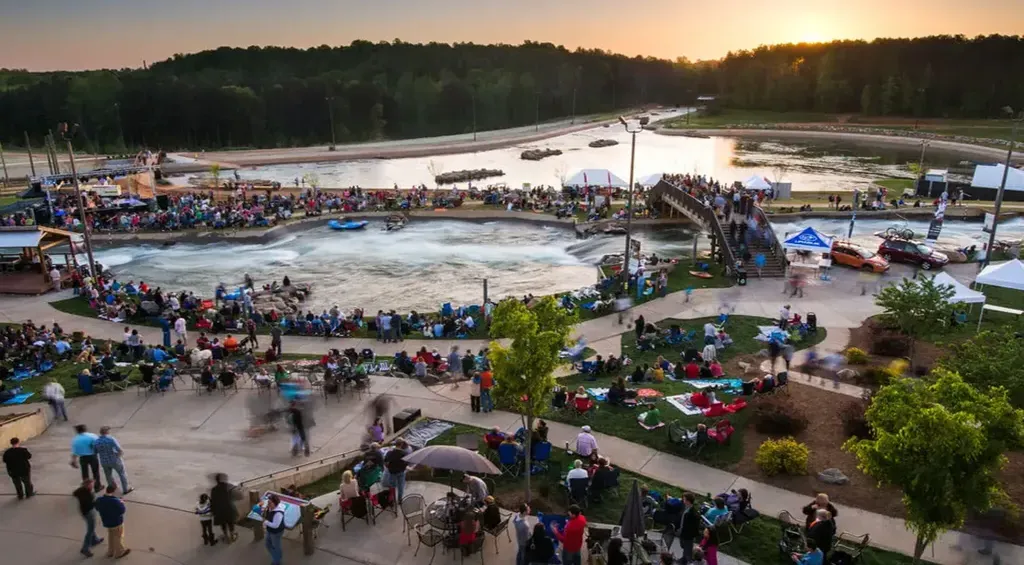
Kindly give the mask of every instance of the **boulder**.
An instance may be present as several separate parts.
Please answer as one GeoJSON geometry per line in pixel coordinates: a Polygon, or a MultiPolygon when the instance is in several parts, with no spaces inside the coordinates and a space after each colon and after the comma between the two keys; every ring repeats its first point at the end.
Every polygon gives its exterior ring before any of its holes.
{"type": "Polygon", "coordinates": [[[597,148],[613,146],[618,144],[618,141],[607,139],[599,139],[588,143],[589,147],[593,148],[597,148]]]}
{"type": "Polygon", "coordinates": [[[522,160],[527,160],[538,161],[547,157],[561,155],[563,151],[555,149],[530,149],[522,152],[520,156],[522,160]]]}
{"type": "Polygon", "coordinates": [[[853,380],[859,377],[859,372],[853,369],[842,369],[837,372],[838,377],[843,380],[853,380]]]}
{"type": "Polygon", "coordinates": [[[840,470],[836,468],[828,468],[819,473],[818,474],[818,479],[823,482],[834,485],[841,485],[849,483],[849,478],[840,470]]]}
{"type": "Polygon", "coordinates": [[[154,302],[149,300],[140,302],[140,308],[148,315],[154,316],[160,313],[160,307],[154,302]]]}

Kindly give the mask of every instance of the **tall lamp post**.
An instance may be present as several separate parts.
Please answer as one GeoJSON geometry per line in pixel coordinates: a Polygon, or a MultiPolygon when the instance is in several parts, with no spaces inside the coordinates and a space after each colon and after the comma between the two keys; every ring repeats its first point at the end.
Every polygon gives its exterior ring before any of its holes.
{"type": "Polygon", "coordinates": [[[333,112],[333,97],[325,97],[329,112],[330,127],[331,135],[331,144],[329,148],[330,151],[334,151],[336,148],[336,141],[334,121],[333,112]]]}
{"type": "Polygon", "coordinates": [[[987,266],[991,262],[992,249],[995,242],[998,220],[1004,195],[1005,188],[1014,150],[1018,126],[1024,119],[1024,110],[1022,110],[1019,117],[1015,116],[1014,108],[1007,106],[1002,109],[1010,116],[1012,123],[1012,129],[1009,147],[1000,186],[996,197],[993,222],[986,251],[985,258],[983,266],[987,266]]]}
{"type": "Polygon", "coordinates": [[[95,280],[96,275],[95,270],[95,262],[92,251],[91,240],[91,229],[87,220],[84,201],[81,191],[76,166],[72,144],[72,139],[78,128],[76,123],[70,130],[66,123],[61,123],[59,130],[66,144],[71,168],[72,178],[81,220],[83,225],[83,235],[85,247],[89,264],[89,272],[91,277],[95,280]]]}
{"type": "Polygon", "coordinates": [[[634,212],[633,208],[634,192],[634,172],[636,141],[636,134],[643,131],[643,127],[649,122],[648,116],[642,116],[639,120],[639,127],[631,129],[628,123],[624,117],[620,116],[619,121],[624,127],[627,133],[631,134],[632,137],[627,207],[627,227],[624,260],[622,272],[624,273],[624,280],[628,282],[629,276],[629,263],[631,248],[631,222],[634,212]]]}

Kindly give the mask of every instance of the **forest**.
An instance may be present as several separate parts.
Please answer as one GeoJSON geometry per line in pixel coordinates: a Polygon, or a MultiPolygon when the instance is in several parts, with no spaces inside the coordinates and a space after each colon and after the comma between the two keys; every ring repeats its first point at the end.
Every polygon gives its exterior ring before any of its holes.
{"type": "Polygon", "coordinates": [[[1018,36],[939,36],[922,38],[777,45],[730,53],[720,60],[695,62],[618,55],[599,50],[571,50],[548,43],[527,42],[521,45],[496,45],[354,41],[349,46],[302,49],[274,47],[224,48],[170,58],[141,69],[35,73],[21,70],[0,69],[0,143],[23,147],[25,131],[35,146],[61,121],[80,124],[76,146],[87,151],[107,152],[144,147],[154,149],[274,147],[440,135],[519,126],[576,115],[599,114],[651,104],[687,105],[699,95],[716,95],[725,107],[780,111],[815,111],[897,116],[976,118],[1000,117],[1002,106],[1024,107],[1024,39],[1018,36]]]}

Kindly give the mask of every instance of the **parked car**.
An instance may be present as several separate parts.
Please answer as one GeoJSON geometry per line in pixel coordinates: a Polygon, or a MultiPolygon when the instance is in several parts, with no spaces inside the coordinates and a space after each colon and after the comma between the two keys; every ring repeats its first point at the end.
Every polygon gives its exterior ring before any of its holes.
{"type": "Polygon", "coordinates": [[[890,262],[899,262],[918,265],[925,270],[944,267],[949,261],[947,256],[934,250],[926,245],[907,240],[893,238],[884,240],[879,247],[878,254],[890,262]]]}
{"type": "Polygon", "coordinates": [[[837,242],[832,246],[831,257],[834,263],[876,273],[882,273],[886,271],[890,268],[889,262],[875,253],[862,247],[853,244],[837,242]]]}

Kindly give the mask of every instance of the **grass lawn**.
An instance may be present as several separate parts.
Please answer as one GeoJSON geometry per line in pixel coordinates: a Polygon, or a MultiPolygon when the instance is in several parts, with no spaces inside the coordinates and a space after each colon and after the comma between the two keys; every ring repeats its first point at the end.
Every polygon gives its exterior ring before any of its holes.
{"type": "MultiPolygon", "coordinates": [[[[595,430],[665,452],[700,461],[712,466],[724,468],[739,461],[743,457],[741,435],[753,411],[748,408],[728,417],[736,429],[736,437],[723,446],[708,446],[699,455],[670,443],[666,429],[648,431],[636,423],[637,410],[600,403],[598,410],[586,420],[595,430]]],[[[773,324],[769,319],[733,315],[727,323],[727,331],[736,343],[721,352],[719,359],[723,364],[737,356],[756,352],[764,348],[763,344],[753,339],[758,333],[757,326],[773,324]]],[[[654,364],[659,355],[674,363],[679,360],[683,346],[661,346],[652,351],[637,352],[635,333],[629,332],[622,336],[623,353],[631,358],[635,364],[654,364]]],[[[699,423],[707,423],[703,416],[686,416],[666,402],[662,401],[657,404],[664,421],[678,420],[686,429],[692,429],[699,423]]],[[[617,375],[605,375],[594,381],[583,375],[574,375],[559,380],[561,384],[571,389],[581,386],[607,388],[617,375]]],[[[670,396],[695,390],[683,381],[667,381],[663,383],[643,383],[642,388],[651,388],[670,396]]],[[[684,332],[693,329],[701,340],[703,324],[717,318],[702,318],[691,320],[665,320],[657,324],[662,328],[668,328],[673,324],[679,324],[684,332]]],[[[567,412],[551,409],[543,417],[550,420],[582,425],[583,421],[567,412]]],[[[797,344],[797,348],[805,348],[822,341],[826,336],[825,328],[820,328],[813,339],[797,344]]],[[[732,401],[732,395],[719,394],[720,400],[727,403],[732,401]]],[[[631,373],[632,368],[626,367],[623,374],[631,373]]],[[[702,340],[694,347],[703,348],[702,340]]]]}
{"type": "MultiPolygon", "coordinates": [[[[781,563],[777,544],[780,534],[780,523],[771,517],[762,516],[747,525],[742,534],[734,536],[734,541],[720,548],[721,552],[756,565],[774,563],[781,563]]],[[[534,512],[566,513],[568,501],[559,476],[570,467],[572,459],[561,449],[553,448],[548,472],[534,475],[531,480],[531,505],[534,512]]],[[[618,524],[630,488],[635,479],[652,490],[678,497],[683,493],[683,489],[622,470],[619,488],[603,492],[601,502],[591,502],[583,512],[589,522],[618,524]]],[[[524,500],[525,479],[505,476],[493,476],[494,495],[499,505],[507,509],[515,509],[524,500]]],[[[868,548],[863,555],[861,563],[868,565],[904,565],[913,561],[907,556],[868,548]]],[[[481,448],[484,429],[457,424],[453,428],[431,441],[431,445],[454,445],[459,434],[475,434],[480,436],[481,448]]],[[[300,488],[304,494],[315,496],[337,490],[341,474],[336,474],[300,488]]],[[[461,473],[435,472],[432,477],[426,473],[411,471],[409,480],[426,480],[447,484],[450,479],[456,485],[461,484],[461,473]]],[[[753,494],[756,508],[757,493],[753,494]]]]}
{"type": "Polygon", "coordinates": [[[750,110],[724,109],[715,115],[700,111],[690,114],[689,119],[685,116],[674,118],[663,122],[663,126],[672,129],[703,128],[726,128],[751,125],[752,124],[765,124],[803,122],[837,122],[836,116],[828,114],[811,112],[781,112],[750,110]]]}
{"type": "Polygon", "coordinates": [[[14,203],[18,200],[18,196],[0,196],[0,208],[14,203]]]}
{"type": "Polygon", "coordinates": [[[898,196],[898,195],[902,194],[903,190],[908,188],[912,189],[914,186],[914,179],[904,179],[900,178],[898,179],[895,178],[891,179],[874,180],[874,184],[882,186],[898,196]]]}
{"type": "MultiPolygon", "coordinates": [[[[724,276],[724,268],[718,264],[709,262],[709,272],[713,274],[713,278],[702,278],[691,275],[689,270],[696,270],[689,259],[683,258],[668,275],[668,294],[689,289],[714,288],[722,288],[732,286],[735,281],[731,278],[724,276]]],[[[597,312],[591,310],[577,307],[594,300],[573,300],[580,321],[585,321],[609,315],[615,315],[613,309],[609,306],[597,312]]],[[[634,305],[638,305],[661,297],[656,294],[657,293],[638,298],[633,294],[634,305]]],[[[612,276],[612,271],[604,267],[598,267],[602,277],[612,276]]],[[[613,298],[614,292],[610,290],[602,293],[601,300],[607,300],[613,298]]]]}
{"type": "MultiPolygon", "coordinates": [[[[960,341],[971,338],[978,333],[978,319],[982,309],[976,305],[967,313],[967,323],[952,328],[946,327],[937,328],[933,334],[924,337],[924,340],[939,343],[948,343],[960,341]]],[[[1024,310],[1024,291],[1020,291],[992,286],[987,286],[980,289],[986,296],[987,304],[1015,309],[1024,310]]],[[[1017,331],[1024,331],[1024,317],[1020,317],[1010,314],[990,311],[986,311],[982,320],[980,331],[989,331],[1008,326],[1017,331]]]]}

